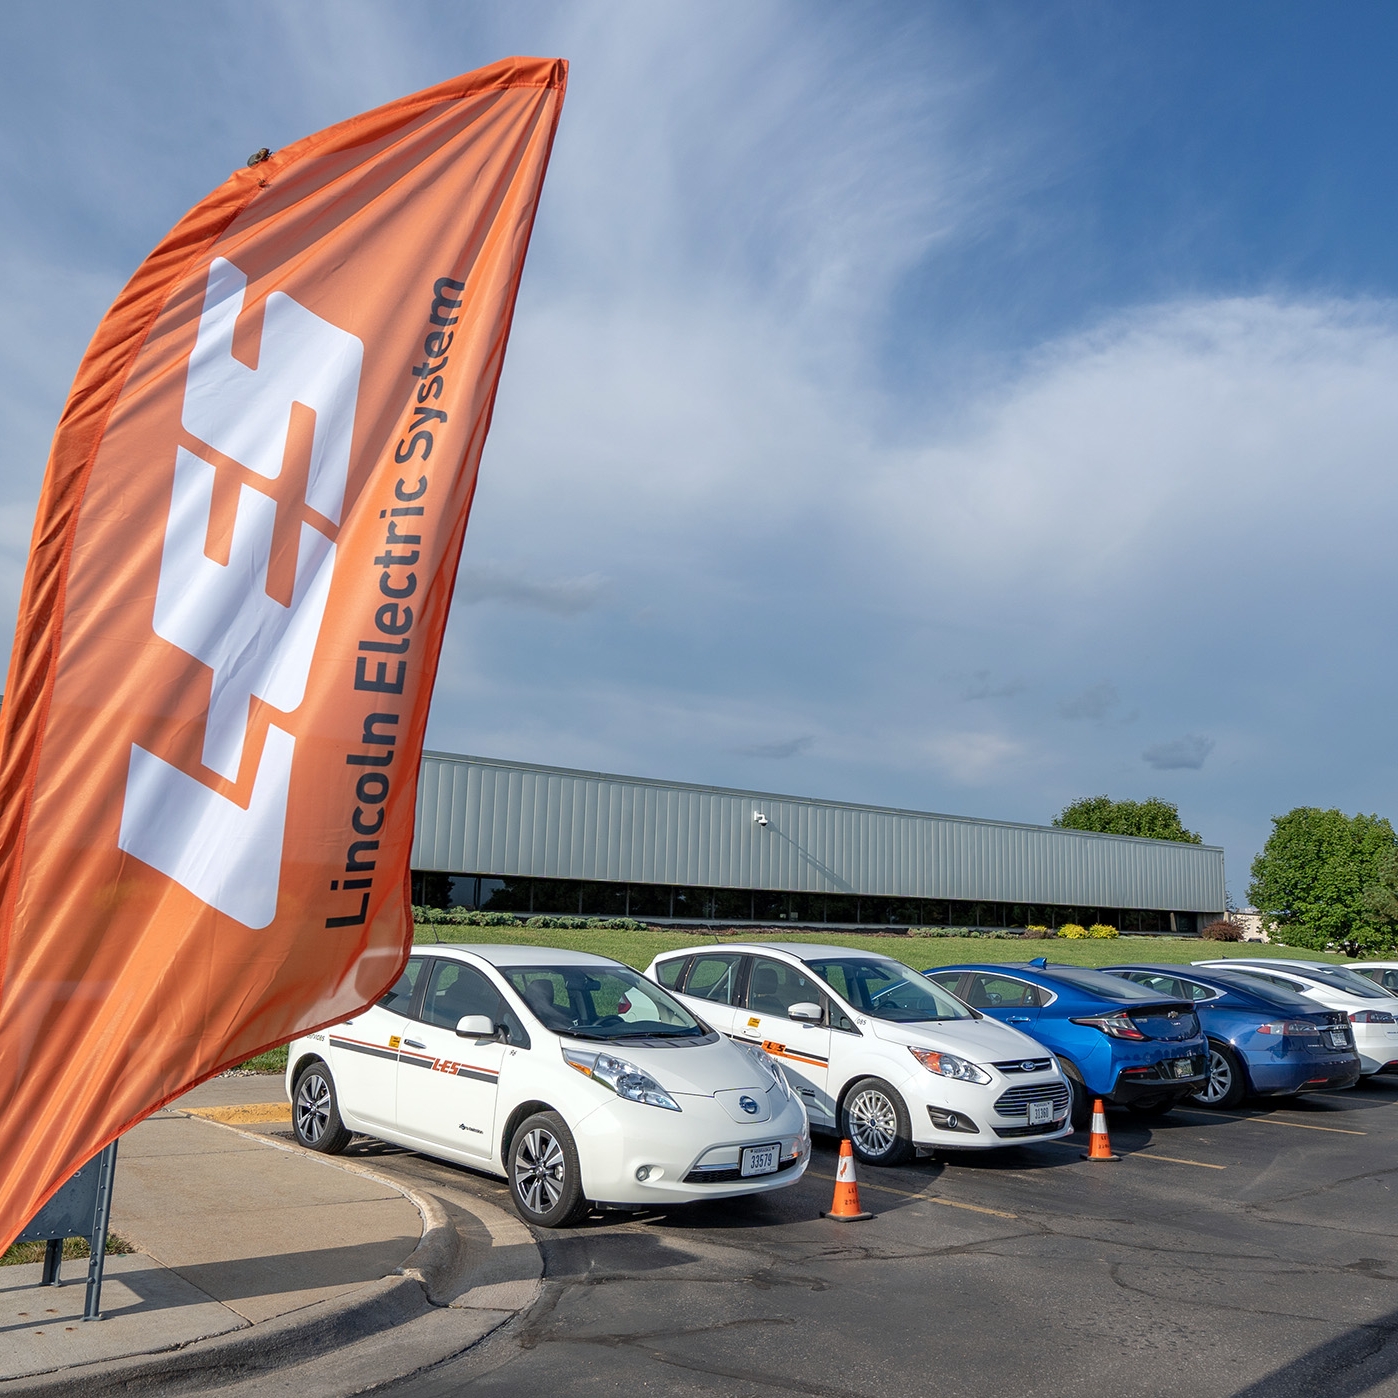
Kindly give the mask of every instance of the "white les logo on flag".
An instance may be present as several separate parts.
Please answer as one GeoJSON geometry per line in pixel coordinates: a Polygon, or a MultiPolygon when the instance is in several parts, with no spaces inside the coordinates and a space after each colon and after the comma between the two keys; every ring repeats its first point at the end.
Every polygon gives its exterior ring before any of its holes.
{"type": "MultiPolygon", "coordinates": [[[[287,713],[301,704],[333,572],[336,548],[326,534],[301,520],[289,607],[267,593],[278,501],[244,484],[240,487],[227,565],[205,555],[213,501],[215,466],[177,446],[174,485],[163,547],[154,618],[155,633],[210,667],[213,679],[201,761],[229,781],[238,780],[253,696],[287,713]]],[[[232,357],[234,328],[243,304],[247,278],[229,261],[215,258],[210,268],[195,347],[190,356],[182,418],[185,429],[220,453],[271,481],[281,474],[295,403],[315,412],[305,497],[307,507],[338,525],[344,496],[363,348],[359,338],[330,324],[279,291],[267,296],[256,371],[232,357]]],[[[252,929],[267,926],[275,915],[294,737],[270,724],[246,808],[133,743],[118,847],[160,871],[208,904],[252,929]]]]}

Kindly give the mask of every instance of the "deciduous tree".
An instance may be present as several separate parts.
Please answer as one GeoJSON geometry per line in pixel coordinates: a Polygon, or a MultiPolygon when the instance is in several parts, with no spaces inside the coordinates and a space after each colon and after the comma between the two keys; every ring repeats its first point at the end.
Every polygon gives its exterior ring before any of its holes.
{"type": "Polygon", "coordinates": [[[1066,807],[1052,821],[1056,827],[1113,834],[1202,844],[1200,835],[1184,828],[1176,805],[1155,796],[1142,802],[1130,800],[1113,800],[1105,795],[1081,798],[1066,807]]]}
{"type": "Polygon", "coordinates": [[[1370,950],[1378,919],[1374,902],[1382,903],[1381,880],[1392,867],[1398,839],[1389,821],[1376,815],[1346,815],[1338,810],[1301,807],[1273,819],[1273,831],[1251,867],[1250,901],[1266,916],[1273,940],[1318,951],[1334,943],[1352,950],[1370,950]]]}

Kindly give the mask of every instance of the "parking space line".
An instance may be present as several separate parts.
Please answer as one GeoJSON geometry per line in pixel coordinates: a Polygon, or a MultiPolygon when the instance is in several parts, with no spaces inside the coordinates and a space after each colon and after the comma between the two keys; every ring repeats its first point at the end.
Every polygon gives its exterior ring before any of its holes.
{"type": "MultiPolygon", "coordinates": [[[[1001,1218],[1016,1219],[1019,1215],[1009,1212],[949,1199],[923,1192],[911,1192],[867,1181],[860,1181],[859,1188],[877,1191],[897,1196],[985,1214],[1001,1218]]],[[[807,1169],[807,1176],[834,1182],[836,1177],[807,1169]]]]}
{"type": "Polygon", "coordinates": [[[1340,1128],[1290,1121],[1269,1114],[1231,1115],[1214,1112],[1183,1112],[1178,1110],[1171,1115],[1178,1116],[1189,1115],[1209,1122],[1248,1121],[1255,1121],[1285,1126],[1344,1134],[1366,1136],[1368,1132],[1350,1128],[1340,1128]]]}
{"type": "Polygon", "coordinates": [[[1225,1170],[1226,1166],[1217,1164],[1167,1156],[1153,1152],[1141,1151],[1127,1153],[1123,1158],[1130,1159],[1142,1158],[1158,1160],[1172,1163],[1219,1170],[1225,1170]]]}
{"type": "Polygon", "coordinates": [[[1271,1116],[1259,1115],[1242,1119],[1264,1122],[1268,1124],[1342,1134],[1366,1136],[1367,1132],[1349,1128],[1337,1128],[1306,1123],[1283,1120],[1271,1116]]]}

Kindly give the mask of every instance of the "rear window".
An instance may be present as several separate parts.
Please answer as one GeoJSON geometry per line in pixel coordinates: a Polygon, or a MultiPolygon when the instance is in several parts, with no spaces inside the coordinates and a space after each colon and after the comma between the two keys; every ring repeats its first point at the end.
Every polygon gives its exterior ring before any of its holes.
{"type": "Polygon", "coordinates": [[[729,954],[698,955],[692,959],[684,990],[685,994],[719,1004],[732,1005],[737,1002],[737,987],[741,956],[729,954]]]}
{"type": "Polygon", "coordinates": [[[681,957],[659,962],[656,969],[656,977],[660,984],[671,990],[675,988],[686,959],[681,957]]]}
{"type": "Polygon", "coordinates": [[[1238,973],[1271,986],[1300,995],[1304,993],[1305,988],[1303,984],[1286,978],[1251,967],[1239,967],[1238,973]]]}
{"type": "Polygon", "coordinates": [[[1177,977],[1159,973],[1139,971],[1134,971],[1123,974],[1122,978],[1153,992],[1161,998],[1182,1000],[1203,999],[1214,993],[1201,986],[1189,985],[1177,977]]]}
{"type": "Polygon", "coordinates": [[[380,1006],[392,1012],[407,1015],[412,1002],[415,985],[424,963],[422,957],[412,957],[408,961],[403,972],[391,988],[378,1002],[380,1006]]]}
{"type": "Polygon", "coordinates": [[[1239,991],[1289,1015],[1314,1013],[1315,1002],[1282,984],[1265,981],[1260,977],[1231,971],[1226,973],[1208,972],[1208,983],[1225,992],[1239,991]]]}
{"type": "MultiPolygon", "coordinates": [[[[1162,994],[1118,977],[1094,970],[1056,965],[1040,971],[1055,981],[1059,981],[1107,999],[1113,999],[1125,1002],[1158,1002],[1162,998],[1162,994]]],[[[1172,995],[1163,998],[1176,998],[1172,995]]]]}
{"type": "Polygon", "coordinates": [[[1310,978],[1339,990],[1367,998],[1385,1000],[1394,998],[1391,992],[1349,969],[1340,967],[1317,967],[1308,969],[1305,973],[1310,978]]]}

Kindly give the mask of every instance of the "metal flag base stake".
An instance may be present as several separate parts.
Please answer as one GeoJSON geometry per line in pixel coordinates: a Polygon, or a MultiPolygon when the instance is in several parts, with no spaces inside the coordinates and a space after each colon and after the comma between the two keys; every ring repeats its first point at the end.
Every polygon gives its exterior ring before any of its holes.
{"type": "Polygon", "coordinates": [[[87,1236],[90,1248],[83,1321],[101,1320],[100,1302],[118,1142],[113,1142],[66,1181],[17,1238],[17,1242],[45,1241],[46,1245],[41,1280],[42,1285],[62,1285],[60,1274],[64,1243],[68,1237],[87,1236]]]}

